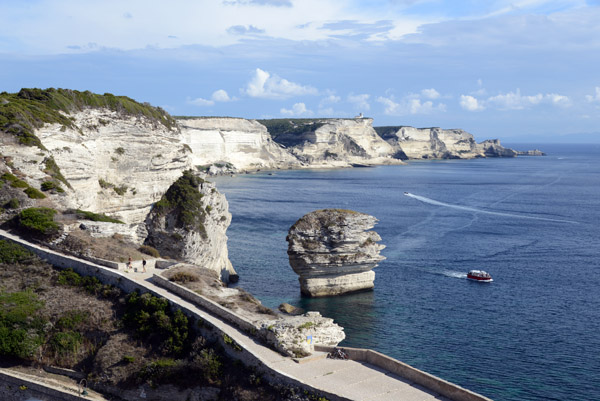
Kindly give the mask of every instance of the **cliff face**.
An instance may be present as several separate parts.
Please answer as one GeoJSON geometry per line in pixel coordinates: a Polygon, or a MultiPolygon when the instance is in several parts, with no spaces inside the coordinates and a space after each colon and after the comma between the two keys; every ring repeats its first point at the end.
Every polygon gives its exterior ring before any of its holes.
{"type": "Polygon", "coordinates": [[[192,149],[192,163],[196,166],[203,166],[213,164],[230,164],[240,170],[254,170],[264,168],[274,169],[279,168],[300,167],[300,162],[280,145],[273,141],[267,131],[266,127],[253,120],[249,120],[238,118],[183,118],[178,120],[184,142],[192,149]]]}
{"type": "MultiPolygon", "coordinates": [[[[126,223],[115,225],[119,233],[139,244],[143,243],[148,234],[145,220],[153,206],[184,171],[194,167],[191,150],[177,126],[169,128],[154,119],[139,115],[134,116],[104,108],[88,108],[66,114],[72,123],[69,127],[59,123],[47,124],[34,131],[43,148],[32,146],[24,146],[8,134],[1,134],[2,154],[11,156],[4,164],[8,171],[22,177],[31,187],[39,189],[43,183],[51,180],[59,184],[65,192],[59,193],[46,192],[47,199],[38,202],[59,209],[78,209],[111,215],[126,223]]],[[[226,199],[209,184],[203,186],[203,207],[212,210],[207,214],[202,237],[196,232],[174,237],[180,240],[170,242],[164,256],[177,255],[185,260],[223,273],[223,278],[234,272],[228,257],[225,232],[231,220],[226,199]]],[[[116,231],[111,227],[105,227],[94,236],[110,236],[116,231]]],[[[28,202],[20,202],[24,206],[33,206],[28,202]]]]}
{"type": "Polygon", "coordinates": [[[224,282],[228,282],[231,275],[236,273],[228,258],[227,240],[226,231],[231,221],[231,215],[228,210],[228,204],[225,196],[217,191],[215,184],[207,182],[187,172],[168,189],[166,193],[154,207],[146,220],[146,226],[148,233],[146,244],[155,248],[164,256],[188,262],[198,266],[216,271],[224,282]]]}
{"type": "Polygon", "coordinates": [[[284,146],[306,167],[345,167],[357,164],[365,164],[369,165],[402,163],[398,160],[393,158],[393,148],[376,133],[372,126],[373,119],[362,118],[358,119],[326,119],[304,120],[261,120],[268,128],[270,133],[274,140],[284,146]]]}
{"type": "Polygon", "coordinates": [[[404,160],[411,159],[463,159],[483,157],[513,157],[517,154],[510,149],[503,148],[497,140],[483,142],[479,144],[475,141],[473,136],[465,131],[460,129],[423,128],[405,127],[376,127],[378,134],[390,144],[394,149],[396,156],[404,160]]]}
{"type": "Polygon", "coordinates": [[[385,246],[377,243],[381,238],[376,232],[370,231],[378,221],[375,217],[353,211],[336,209],[325,209],[309,213],[297,221],[290,229],[287,237],[289,261],[292,268],[298,274],[302,293],[311,296],[326,296],[373,288],[375,274],[372,270],[384,257],[379,254],[385,246]]]}

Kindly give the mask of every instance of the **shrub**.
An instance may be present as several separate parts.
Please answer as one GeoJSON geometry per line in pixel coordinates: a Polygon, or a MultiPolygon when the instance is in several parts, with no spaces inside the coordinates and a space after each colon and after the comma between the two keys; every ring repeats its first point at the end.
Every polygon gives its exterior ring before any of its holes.
{"type": "Polygon", "coordinates": [[[46,195],[45,195],[40,191],[34,188],[30,187],[29,187],[24,190],[24,191],[28,196],[29,198],[34,199],[42,199],[46,198],[46,195]]]}
{"type": "Polygon", "coordinates": [[[50,156],[44,160],[45,166],[44,172],[66,185],[67,187],[72,188],[70,184],[62,174],[59,167],[56,163],[54,159],[50,156]]]}
{"type": "Polygon", "coordinates": [[[60,332],[54,334],[51,338],[49,342],[50,348],[56,355],[63,356],[67,356],[78,352],[79,348],[83,341],[83,336],[78,332],[72,331],[68,331],[60,332]]]}
{"type": "Polygon", "coordinates": [[[109,182],[103,179],[99,179],[98,182],[101,188],[106,189],[115,187],[113,186],[115,185],[109,182]]]}
{"type": "Polygon", "coordinates": [[[115,149],[115,153],[117,153],[118,155],[122,155],[126,152],[125,151],[123,147],[119,147],[115,149]]]}
{"type": "Polygon", "coordinates": [[[123,185],[122,185],[118,187],[113,187],[114,192],[121,196],[122,196],[127,192],[128,188],[127,186],[123,185]]]}
{"type": "Polygon", "coordinates": [[[147,293],[140,295],[137,291],[129,294],[126,299],[126,312],[123,318],[124,324],[135,331],[137,337],[157,346],[160,351],[167,355],[171,354],[176,355],[183,352],[185,348],[189,347],[190,335],[188,318],[179,310],[172,312],[168,307],[168,301],[163,298],[159,298],[147,293]]]}
{"type": "Polygon", "coordinates": [[[16,198],[11,198],[4,206],[7,208],[12,209],[16,209],[20,207],[20,203],[18,199],[16,198]]]}
{"type": "Polygon", "coordinates": [[[85,211],[78,209],[75,212],[78,218],[83,219],[94,221],[115,223],[124,224],[124,222],[120,220],[107,216],[103,214],[99,214],[88,211],[85,211]]]}
{"type": "Polygon", "coordinates": [[[159,251],[152,247],[147,245],[143,245],[139,247],[138,250],[139,251],[148,255],[152,256],[156,258],[160,258],[160,254],[159,251]]]}
{"type": "Polygon", "coordinates": [[[55,327],[61,330],[72,330],[80,326],[81,324],[86,322],[89,316],[88,311],[82,311],[72,310],[67,312],[56,321],[55,327]]]}
{"type": "Polygon", "coordinates": [[[43,328],[47,321],[36,314],[43,307],[44,303],[38,299],[37,295],[29,291],[21,291],[23,292],[7,293],[0,292],[0,355],[5,356],[12,356],[24,359],[28,359],[32,358],[35,352],[45,341],[43,328]]]}
{"type": "Polygon", "coordinates": [[[57,192],[62,193],[64,192],[64,189],[58,184],[52,181],[46,181],[41,184],[41,190],[45,192],[48,191],[53,190],[57,192]]]}
{"type": "Polygon", "coordinates": [[[198,177],[196,177],[189,169],[174,183],[169,188],[159,201],[155,204],[154,209],[158,215],[164,215],[170,213],[174,213],[176,217],[175,227],[195,230],[206,236],[204,224],[206,213],[203,207],[201,200],[203,196],[199,191],[198,186],[205,181],[198,177]]]}
{"type": "Polygon", "coordinates": [[[198,276],[192,273],[188,272],[180,271],[181,272],[177,272],[171,276],[169,280],[175,282],[183,283],[190,282],[195,282],[199,280],[198,276]]]}
{"type": "Polygon", "coordinates": [[[18,228],[35,236],[49,237],[57,235],[60,231],[60,227],[53,219],[56,212],[55,210],[48,208],[29,208],[20,212],[16,217],[16,224],[18,228]]]}
{"type": "Polygon", "coordinates": [[[65,269],[60,272],[57,280],[59,284],[64,285],[83,288],[87,292],[93,295],[97,295],[101,294],[107,296],[113,295],[112,287],[109,285],[103,285],[95,276],[82,276],[70,269],[65,269]]]}
{"type": "Polygon", "coordinates": [[[20,245],[6,240],[0,240],[0,263],[10,264],[19,263],[25,263],[37,259],[35,255],[20,245]]]}
{"type": "Polygon", "coordinates": [[[122,360],[124,363],[129,364],[134,362],[135,361],[135,357],[131,356],[125,355],[122,360]]]}

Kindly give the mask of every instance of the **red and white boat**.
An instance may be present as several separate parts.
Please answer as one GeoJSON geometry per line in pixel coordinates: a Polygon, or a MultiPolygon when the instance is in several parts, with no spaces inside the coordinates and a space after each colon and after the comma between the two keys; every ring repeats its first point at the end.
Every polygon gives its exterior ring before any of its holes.
{"type": "Polygon", "coordinates": [[[480,270],[472,270],[468,272],[467,277],[468,279],[481,282],[492,282],[493,280],[490,274],[484,271],[480,270]]]}

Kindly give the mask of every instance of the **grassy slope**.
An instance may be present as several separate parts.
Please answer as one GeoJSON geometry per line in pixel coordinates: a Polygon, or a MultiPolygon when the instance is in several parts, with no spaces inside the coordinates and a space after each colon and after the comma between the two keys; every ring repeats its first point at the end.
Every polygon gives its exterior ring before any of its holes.
{"type": "Polygon", "coordinates": [[[43,146],[35,134],[35,130],[41,127],[46,123],[57,123],[67,127],[73,127],[73,119],[67,114],[87,108],[106,108],[126,115],[145,116],[169,128],[174,127],[176,123],[172,117],[162,109],[139,103],[125,96],[118,96],[108,93],[103,95],[95,94],[89,91],[80,91],[65,89],[27,89],[23,88],[17,93],[0,92],[0,130],[16,136],[22,144],[29,146],[37,146],[43,149],[43,146]]]}

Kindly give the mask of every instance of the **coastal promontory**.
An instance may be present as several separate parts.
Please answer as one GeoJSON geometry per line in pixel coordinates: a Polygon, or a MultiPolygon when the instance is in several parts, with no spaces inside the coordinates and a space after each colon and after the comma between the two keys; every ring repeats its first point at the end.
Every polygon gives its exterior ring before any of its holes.
{"type": "Polygon", "coordinates": [[[377,243],[382,239],[376,232],[371,230],[375,225],[378,219],[369,215],[349,210],[335,209],[325,209],[311,212],[299,219],[290,229],[287,237],[289,261],[292,268],[298,275],[302,294],[315,297],[335,295],[351,292],[373,289],[375,274],[372,269],[385,258],[379,254],[385,246],[377,243]]]}

